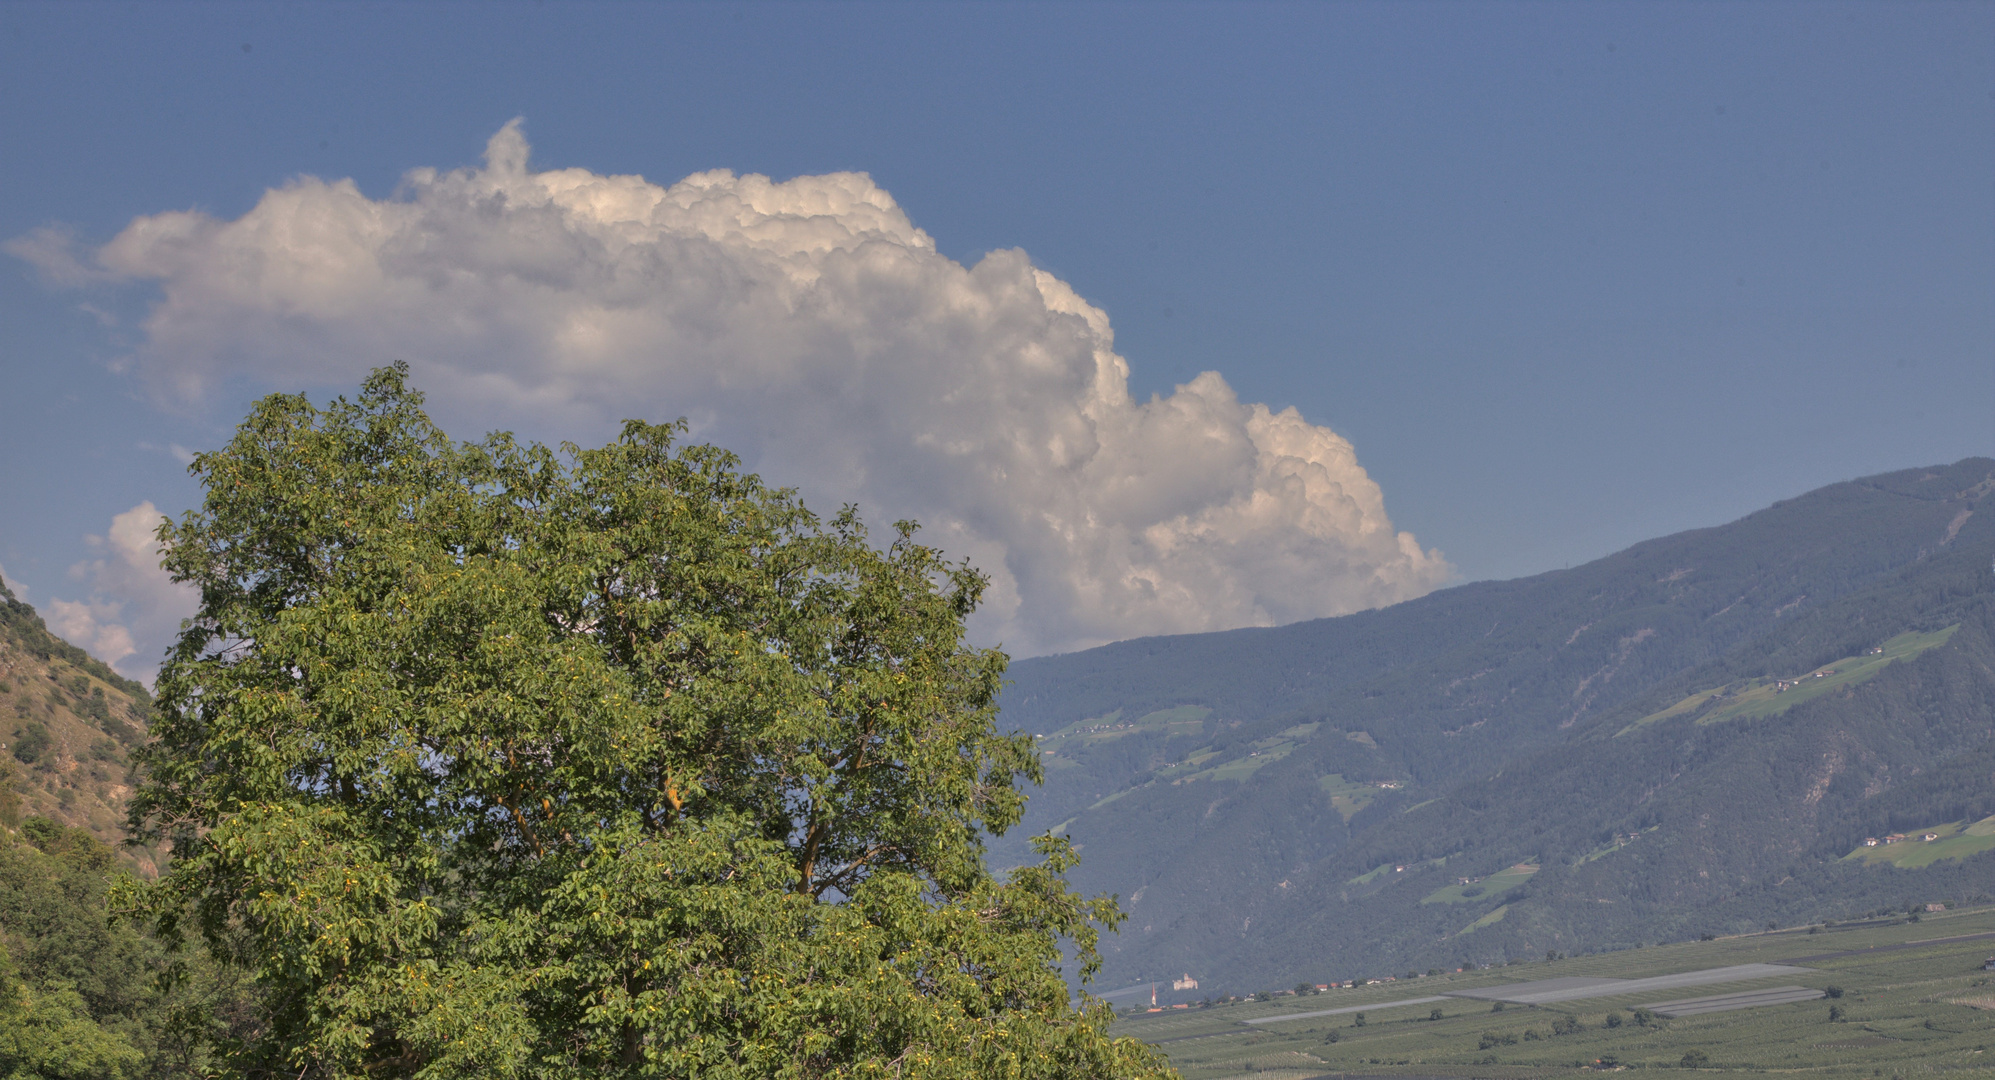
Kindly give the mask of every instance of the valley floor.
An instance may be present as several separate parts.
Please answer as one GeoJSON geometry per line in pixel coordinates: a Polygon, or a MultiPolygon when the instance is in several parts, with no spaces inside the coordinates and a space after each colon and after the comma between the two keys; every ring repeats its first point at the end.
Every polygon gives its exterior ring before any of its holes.
{"type": "Polygon", "coordinates": [[[1620,1069],[1672,1069],[1683,1075],[1776,1074],[1806,1077],[1995,1076],[1995,970],[1983,969],[1995,950],[1995,907],[1922,917],[1788,930],[1441,975],[1260,1002],[1135,1014],[1118,1021],[1116,1032],[1160,1046],[1187,1080],[1308,1080],[1320,1077],[1541,1077],[1620,1069]]]}

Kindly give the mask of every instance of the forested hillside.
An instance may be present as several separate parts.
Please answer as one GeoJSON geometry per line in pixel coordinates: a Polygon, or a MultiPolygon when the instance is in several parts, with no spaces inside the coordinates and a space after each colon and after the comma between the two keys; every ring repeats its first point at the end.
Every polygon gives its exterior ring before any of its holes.
{"type": "MultiPolygon", "coordinates": [[[[1379,611],[1280,628],[1137,641],[1015,664],[1004,715],[1039,736],[1048,780],[1028,809],[1027,830],[1057,826],[1081,844],[1080,886],[1119,894],[1133,917],[1108,954],[1108,985],[1193,971],[1205,987],[1236,990],[1564,951],[1583,951],[1868,910],[1988,889],[1995,856],[1941,860],[1920,870],[1842,860],[1864,837],[1986,818],[1995,763],[1995,501],[1995,461],[1976,459],[1830,486],[1728,524],[1651,541],[1585,566],[1516,581],[1472,584],[1379,611]]],[[[1009,837],[993,857],[1015,858],[1009,837]]]]}
{"type": "Polygon", "coordinates": [[[144,689],[50,632],[37,613],[0,584],[0,771],[0,1075],[12,1077],[137,1078],[198,1075],[206,1061],[194,1033],[228,1026],[236,997],[202,956],[180,955],[181,978],[161,983],[173,960],[159,942],[128,923],[112,923],[107,893],[120,873],[157,874],[154,851],[124,842],[132,754],[145,739],[151,700],[144,689]]]}
{"type": "Polygon", "coordinates": [[[210,1063],[196,1036],[205,1030],[218,1035],[239,1019],[237,986],[203,957],[186,952],[172,958],[158,942],[126,922],[110,922],[107,892],[116,875],[114,851],[87,831],[31,815],[15,829],[0,830],[0,1076],[130,1080],[201,1075],[210,1063]],[[179,961],[179,978],[161,982],[174,959],[179,961]]]}

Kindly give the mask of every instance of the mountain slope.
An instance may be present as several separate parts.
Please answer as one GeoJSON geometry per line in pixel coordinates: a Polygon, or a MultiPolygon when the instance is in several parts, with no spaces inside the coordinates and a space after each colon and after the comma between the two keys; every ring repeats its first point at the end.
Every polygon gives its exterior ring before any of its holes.
{"type": "Polygon", "coordinates": [[[0,752],[0,821],[13,828],[27,815],[38,815],[88,832],[119,849],[122,858],[144,874],[157,871],[152,852],[119,847],[131,785],[127,772],[130,752],[144,741],[151,700],[143,688],[49,632],[41,617],[0,582],[0,752]]]}
{"type": "MultiPolygon", "coordinates": [[[[1874,906],[1890,870],[1857,876],[1837,861],[1851,833],[1939,813],[1955,790],[1938,779],[1987,750],[1993,686],[1975,674],[1988,660],[1990,559],[1995,550],[1995,461],[1972,460],[1825,487],[1730,524],[1650,541],[1582,567],[1517,581],[1468,585],[1383,610],[1289,627],[1138,641],[1016,664],[1004,716],[1045,738],[1048,783],[1029,806],[1025,832],[1058,824],[1082,846],[1081,886],[1122,895],[1132,922],[1109,947],[1109,983],[1193,969],[1207,986],[1260,981],[1267,985],[1471,959],[1606,947],[1767,918],[1814,903],[1874,906]],[[1859,658],[1899,635],[1955,627],[1948,638],[1838,680],[1834,694],[1799,691],[1773,715],[1701,724],[1711,713],[1844,658],[1859,658]],[[1542,868],[1508,896],[1459,882],[1522,863],[1542,868]]],[[[1919,872],[1918,889],[1941,888],[1954,867],[1919,872]]],[[[1017,857],[1010,837],[992,850],[997,862],[1017,857]]]]}

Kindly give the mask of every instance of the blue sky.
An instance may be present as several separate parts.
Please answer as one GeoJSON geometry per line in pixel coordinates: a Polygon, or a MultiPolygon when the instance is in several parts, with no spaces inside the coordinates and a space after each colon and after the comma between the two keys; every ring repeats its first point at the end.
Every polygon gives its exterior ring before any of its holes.
{"type": "MultiPolygon", "coordinates": [[[[214,447],[259,393],[351,388],[353,371],[268,330],[231,338],[238,307],[188,309],[202,334],[168,341],[144,321],[188,269],[111,275],[96,252],[138,217],[190,210],[233,223],[294,177],[351,178],[370,207],[412,201],[408,169],[478,169],[489,138],[519,116],[535,168],[640,175],[660,188],[707,169],[787,179],[864,171],[945,259],[923,275],[1015,247],[1110,320],[1135,419],[1149,398],[1225,404],[1223,392],[1172,396],[1201,372],[1216,371],[1238,403],[1299,410],[1298,438],[1347,439],[1391,522],[1382,548],[1335,523],[1272,539],[1249,521],[1196,562],[1102,563],[1100,582],[1134,575],[1183,603],[1082,610],[1049,561],[1067,550],[982,521],[1042,496],[970,488],[954,502],[905,492],[960,484],[945,470],[842,480],[779,445],[798,380],[828,377],[822,339],[765,381],[726,393],[685,380],[612,393],[657,419],[688,413],[780,480],[961,524],[959,549],[1009,565],[1016,588],[991,633],[1029,652],[1154,631],[1287,619],[1411,595],[1442,581],[1524,575],[1595,557],[1652,535],[1721,522],[1807,488],[1862,474],[1995,452],[1995,7],[1981,4],[883,5],[0,5],[0,235],[20,254],[63,234],[91,281],[60,283],[30,257],[1,259],[0,568],[40,608],[63,601],[78,635],[128,629],[127,671],[151,666],[173,603],[137,570],[119,571],[113,519],[144,503],[177,514],[199,497],[183,470],[184,450],[214,447]],[[1266,597],[1285,571],[1321,585],[1294,609],[1266,597]],[[210,374],[196,393],[166,387],[197,368],[210,374]],[[228,364],[203,369],[200,349],[236,350],[228,364]],[[1391,547],[1393,530],[1418,537],[1411,557],[1391,547]]],[[[439,415],[461,436],[504,425],[541,438],[608,439],[615,418],[573,381],[489,408],[473,393],[439,398],[439,415]]],[[[1118,459],[1190,475],[1232,451],[1187,448],[1186,436],[1118,459]]],[[[1192,494],[1152,477],[1157,504],[1117,527],[1147,538],[1192,494]]],[[[897,380],[846,384],[840,393],[918,412],[929,401],[897,380]]],[[[1021,391],[993,432],[1081,406],[1021,391]]],[[[898,372],[924,372],[940,331],[894,345],[898,372]]],[[[1203,500],[1270,490],[1266,477],[1213,483],[1203,500]]],[[[1012,397],[1003,371],[964,384],[973,399],[1012,397]]],[[[1043,496],[1091,506],[1115,475],[1043,496]]],[[[891,305],[850,296],[859,318],[890,318],[891,305]]],[[[358,343],[351,312],[320,338],[358,343]]],[[[877,462],[894,447],[862,445],[851,460],[877,462]]],[[[414,336],[365,348],[428,349],[414,336]]],[[[1364,485],[1330,468],[1360,504],[1364,485]]]]}

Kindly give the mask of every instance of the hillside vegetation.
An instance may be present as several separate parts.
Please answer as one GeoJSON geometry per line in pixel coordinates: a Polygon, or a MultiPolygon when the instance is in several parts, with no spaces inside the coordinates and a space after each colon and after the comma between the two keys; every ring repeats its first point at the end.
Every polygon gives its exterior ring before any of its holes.
{"type": "Polygon", "coordinates": [[[1029,805],[1024,827],[993,849],[994,859],[1024,861],[1016,836],[1057,825],[1081,847],[1077,885],[1120,894],[1132,918],[1108,949],[1105,986],[1196,974],[1206,994],[1535,956],[1616,949],[1985,893],[1995,881],[1995,856],[1968,854],[1915,868],[1846,856],[1869,837],[1995,814],[1995,501],[1995,460],[1972,460],[1829,486],[1725,525],[1653,540],[1587,565],[1517,581],[1474,583],[1386,609],[1278,628],[1141,640],[1014,664],[1003,716],[1039,736],[1048,779],[1029,805]],[[1539,866],[1527,881],[1498,880],[1507,867],[1539,866]],[[1108,723],[1113,737],[1075,737],[1108,723]]]}
{"type": "Polygon", "coordinates": [[[115,850],[131,867],[147,875],[156,873],[155,855],[148,849],[123,846],[126,802],[131,792],[131,754],[145,741],[151,706],[146,689],[52,634],[32,607],[20,600],[0,581],[0,745],[0,823],[15,828],[29,815],[85,830],[115,850]]]}
{"type": "Polygon", "coordinates": [[[205,1075],[214,1060],[199,1050],[197,1032],[218,1036],[241,1024],[240,984],[197,955],[175,954],[125,921],[111,921],[107,894],[121,873],[113,850],[88,831],[30,815],[15,828],[0,829],[0,1077],[58,1080],[128,1080],[205,1075]]]}

